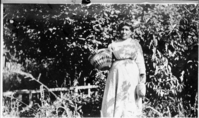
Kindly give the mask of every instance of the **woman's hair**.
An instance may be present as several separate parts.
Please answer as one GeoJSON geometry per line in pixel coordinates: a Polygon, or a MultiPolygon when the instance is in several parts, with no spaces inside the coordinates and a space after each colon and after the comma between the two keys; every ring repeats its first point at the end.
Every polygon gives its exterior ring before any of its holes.
{"type": "Polygon", "coordinates": [[[133,22],[129,20],[127,20],[123,21],[123,22],[119,24],[118,31],[120,31],[121,30],[123,26],[129,26],[131,31],[135,31],[134,30],[133,22]]]}

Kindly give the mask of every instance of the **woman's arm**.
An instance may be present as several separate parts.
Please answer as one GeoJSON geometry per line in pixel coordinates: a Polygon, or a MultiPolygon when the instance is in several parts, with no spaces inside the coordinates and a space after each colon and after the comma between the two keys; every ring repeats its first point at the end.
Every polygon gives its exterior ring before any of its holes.
{"type": "Polygon", "coordinates": [[[145,83],[146,81],[146,71],[144,58],[142,48],[138,41],[135,40],[137,49],[137,54],[135,60],[135,61],[138,66],[140,74],[140,82],[145,83]]]}

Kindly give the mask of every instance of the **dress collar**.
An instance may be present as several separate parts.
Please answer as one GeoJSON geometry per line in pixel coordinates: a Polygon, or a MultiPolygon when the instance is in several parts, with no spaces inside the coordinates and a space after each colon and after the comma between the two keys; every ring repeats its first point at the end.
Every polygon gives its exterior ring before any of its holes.
{"type": "Polygon", "coordinates": [[[131,39],[133,38],[129,38],[125,40],[120,40],[118,39],[114,42],[125,42],[133,40],[131,39]]]}

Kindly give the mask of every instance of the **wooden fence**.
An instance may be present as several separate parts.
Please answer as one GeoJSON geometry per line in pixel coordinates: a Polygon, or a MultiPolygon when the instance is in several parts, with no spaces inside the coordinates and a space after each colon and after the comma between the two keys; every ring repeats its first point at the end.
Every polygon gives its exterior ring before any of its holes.
{"type": "Polygon", "coordinates": [[[37,99],[41,99],[39,98],[44,97],[44,91],[49,92],[59,92],[70,91],[74,91],[74,94],[81,94],[83,98],[84,97],[91,97],[92,91],[92,89],[95,89],[99,87],[97,86],[88,84],[87,86],[78,86],[67,88],[50,88],[47,90],[42,90],[44,89],[41,85],[40,90],[26,90],[28,89],[19,90],[11,91],[3,92],[3,96],[8,97],[12,97],[17,94],[18,97],[16,98],[19,99],[21,101],[23,101],[25,99],[29,101],[31,101],[31,100],[36,98],[37,99]],[[88,92],[84,93],[80,90],[85,90],[88,92]]]}
{"type": "Polygon", "coordinates": [[[51,93],[55,96],[57,95],[53,93],[61,92],[64,92],[73,91],[75,95],[80,93],[82,96],[83,97],[91,97],[92,91],[92,89],[95,89],[99,87],[97,86],[88,84],[87,86],[75,86],[67,88],[49,88],[39,81],[41,74],[40,74],[38,78],[34,78],[31,74],[21,71],[22,66],[20,64],[12,62],[6,62],[4,57],[4,71],[9,71],[13,73],[16,73],[22,75],[26,77],[28,77],[37,82],[41,85],[39,90],[30,90],[26,89],[20,90],[11,91],[3,92],[3,96],[6,97],[15,98],[21,101],[25,100],[32,101],[32,99],[39,99],[44,97],[45,95],[45,93],[51,93]]]}

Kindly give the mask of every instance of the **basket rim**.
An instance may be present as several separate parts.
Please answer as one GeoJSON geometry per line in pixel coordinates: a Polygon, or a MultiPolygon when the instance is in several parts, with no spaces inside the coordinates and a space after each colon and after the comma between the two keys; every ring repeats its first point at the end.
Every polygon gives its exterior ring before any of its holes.
{"type": "Polygon", "coordinates": [[[101,48],[103,49],[98,49],[97,51],[92,54],[90,54],[90,57],[89,55],[88,60],[90,60],[98,53],[103,52],[101,51],[106,50],[111,51],[107,48],[101,48]]]}

